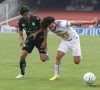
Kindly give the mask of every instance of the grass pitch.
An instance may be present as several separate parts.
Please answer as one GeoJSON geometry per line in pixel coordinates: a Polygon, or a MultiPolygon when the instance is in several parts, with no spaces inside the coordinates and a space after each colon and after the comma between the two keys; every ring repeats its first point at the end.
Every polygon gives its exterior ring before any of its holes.
{"type": "Polygon", "coordinates": [[[82,60],[80,64],[79,65],[75,65],[73,61],[73,59],[70,49],[68,52],[63,58],[62,61],[60,73],[60,79],[56,81],[49,81],[49,77],[50,79],[54,74],[54,68],[56,52],[59,44],[60,44],[60,38],[57,36],[53,34],[49,35],[48,38],[48,52],[50,56],[50,60],[44,63],[40,61],[39,55],[37,49],[35,48],[31,54],[30,53],[26,59],[27,61],[26,73],[25,78],[21,79],[17,79],[15,78],[19,73],[20,75],[19,64],[19,58],[21,50],[21,48],[19,45],[19,38],[17,33],[0,33],[0,90],[95,90],[100,89],[100,37],[98,36],[80,36],[82,52],[82,60]],[[84,83],[83,81],[83,77],[86,72],[91,72],[95,74],[96,78],[96,80],[93,85],[94,86],[90,86],[84,83]],[[97,86],[99,87],[96,87],[97,86]]]}

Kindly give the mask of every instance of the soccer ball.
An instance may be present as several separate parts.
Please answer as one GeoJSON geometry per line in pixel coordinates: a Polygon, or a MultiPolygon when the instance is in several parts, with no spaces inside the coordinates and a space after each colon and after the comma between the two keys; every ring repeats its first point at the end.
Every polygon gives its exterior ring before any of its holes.
{"type": "Polygon", "coordinates": [[[93,84],[93,83],[96,79],[96,77],[93,73],[89,72],[88,72],[84,75],[83,79],[86,84],[93,84]]]}

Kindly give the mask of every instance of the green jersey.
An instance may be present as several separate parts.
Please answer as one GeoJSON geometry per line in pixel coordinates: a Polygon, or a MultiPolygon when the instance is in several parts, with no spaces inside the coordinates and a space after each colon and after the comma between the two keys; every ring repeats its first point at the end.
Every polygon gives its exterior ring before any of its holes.
{"type": "MultiPolygon", "coordinates": [[[[28,23],[23,17],[19,20],[18,24],[19,28],[20,29],[18,30],[23,32],[23,30],[25,30],[27,37],[28,38],[30,34],[37,32],[40,28],[40,23],[41,19],[40,18],[36,16],[30,15],[30,22],[28,23]]],[[[37,40],[43,38],[44,38],[44,34],[45,33],[41,32],[38,34],[37,35],[35,38],[35,40],[37,40]]]]}

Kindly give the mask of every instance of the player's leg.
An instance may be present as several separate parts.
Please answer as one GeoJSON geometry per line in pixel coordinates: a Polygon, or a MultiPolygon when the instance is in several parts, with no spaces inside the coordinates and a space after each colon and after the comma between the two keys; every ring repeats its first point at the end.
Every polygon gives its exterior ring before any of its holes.
{"type": "Polygon", "coordinates": [[[42,62],[46,62],[44,61],[49,60],[49,55],[45,53],[45,55],[43,52],[39,52],[40,54],[40,58],[42,62]]]}
{"type": "Polygon", "coordinates": [[[40,54],[40,58],[42,62],[46,62],[44,61],[49,60],[49,55],[47,53],[47,47],[45,48],[41,48],[41,44],[43,43],[43,39],[39,40],[36,44],[36,48],[37,47],[40,54]]]}
{"type": "Polygon", "coordinates": [[[55,73],[54,77],[53,77],[48,80],[58,80],[59,78],[60,71],[61,61],[62,57],[66,54],[65,53],[59,50],[57,52],[55,65],[54,68],[55,66],[55,73]]]}
{"type": "Polygon", "coordinates": [[[31,53],[34,47],[34,44],[32,44],[32,41],[26,40],[26,41],[23,46],[20,57],[20,64],[19,62],[20,66],[21,74],[20,74],[15,78],[23,78],[25,74],[26,60],[25,59],[28,54],[31,53]]]}
{"type": "Polygon", "coordinates": [[[20,66],[21,74],[20,74],[15,78],[23,78],[25,74],[26,61],[25,59],[28,54],[29,53],[25,50],[23,50],[21,51],[20,60],[20,64],[19,62],[20,66]]]}
{"type": "Polygon", "coordinates": [[[71,46],[72,53],[74,61],[75,64],[79,64],[82,58],[81,53],[80,41],[78,37],[71,46]]]}
{"type": "Polygon", "coordinates": [[[76,64],[79,64],[81,60],[81,55],[77,56],[73,56],[74,60],[75,65],[76,64]]]}
{"type": "Polygon", "coordinates": [[[56,58],[56,62],[54,68],[55,66],[55,76],[49,79],[50,80],[58,80],[59,78],[60,71],[61,61],[62,58],[68,50],[68,48],[67,44],[63,39],[62,41],[58,48],[56,58]]]}
{"type": "Polygon", "coordinates": [[[76,47],[76,49],[74,49],[73,55],[74,61],[75,64],[79,64],[82,58],[81,53],[81,48],[80,47],[76,47]],[[77,51],[74,51],[76,50],[77,48],[77,51]]]}
{"type": "Polygon", "coordinates": [[[49,55],[47,53],[47,49],[45,48],[39,48],[38,51],[39,49],[40,57],[41,61],[44,62],[47,60],[49,60],[49,55]]]}

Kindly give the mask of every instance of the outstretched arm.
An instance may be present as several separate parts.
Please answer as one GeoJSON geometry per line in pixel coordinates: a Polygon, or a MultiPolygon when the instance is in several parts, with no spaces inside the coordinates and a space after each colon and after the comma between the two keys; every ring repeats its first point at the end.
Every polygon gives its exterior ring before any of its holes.
{"type": "Polygon", "coordinates": [[[83,25],[87,25],[88,23],[88,25],[92,24],[96,24],[97,22],[97,18],[95,18],[91,21],[84,21],[80,20],[76,21],[70,21],[72,27],[73,26],[78,25],[78,24],[83,25]]]}

